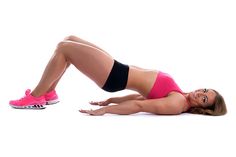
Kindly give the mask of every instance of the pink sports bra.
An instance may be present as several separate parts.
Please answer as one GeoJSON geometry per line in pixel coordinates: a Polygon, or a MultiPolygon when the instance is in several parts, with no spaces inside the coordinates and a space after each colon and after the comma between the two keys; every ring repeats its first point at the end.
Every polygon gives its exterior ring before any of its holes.
{"type": "Polygon", "coordinates": [[[178,92],[182,94],[183,93],[181,89],[178,86],[170,75],[166,73],[160,71],[158,74],[154,84],[152,88],[147,97],[148,99],[152,99],[161,98],[168,96],[169,93],[173,91],[174,91],[178,92]]]}

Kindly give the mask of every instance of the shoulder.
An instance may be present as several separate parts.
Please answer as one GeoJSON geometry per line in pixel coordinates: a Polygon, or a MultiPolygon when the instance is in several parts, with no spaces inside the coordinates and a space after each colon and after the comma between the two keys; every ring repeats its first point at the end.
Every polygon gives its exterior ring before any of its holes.
{"type": "Polygon", "coordinates": [[[182,113],[183,112],[186,110],[186,99],[183,94],[176,92],[171,93],[167,98],[170,99],[167,101],[171,102],[169,103],[176,107],[176,109],[180,110],[178,111],[182,113]]]}

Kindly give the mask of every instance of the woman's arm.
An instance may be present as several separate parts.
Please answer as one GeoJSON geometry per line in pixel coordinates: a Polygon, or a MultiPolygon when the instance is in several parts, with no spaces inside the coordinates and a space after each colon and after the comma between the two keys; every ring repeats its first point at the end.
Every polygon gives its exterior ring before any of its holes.
{"type": "Polygon", "coordinates": [[[119,103],[130,100],[145,100],[145,99],[142,95],[138,94],[131,94],[129,95],[128,95],[120,97],[116,97],[110,98],[110,102],[113,103],[119,103]]]}
{"type": "Polygon", "coordinates": [[[116,114],[125,115],[132,114],[140,112],[147,112],[155,114],[179,114],[183,111],[183,107],[181,98],[174,96],[170,96],[168,97],[159,99],[139,100],[133,100],[125,101],[115,105],[109,106],[104,107],[96,110],[80,110],[80,112],[85,113],[87,113],[91,115],[102,115],[106,113],[116,114]]]}
{"type": "Polygon", "coordinates": [[[136,100],[129,100],[122,102],[118,104],[113,105],[100,108],[101,109],[93,110],[78,110],[82,113],[86,113],[92,115],[103,115],[107,113],[116,114],[124,115],[133,114],[141,111],[139,106],[138,106],[136,102],[138,101],[136,100]]]}
{"type": "Polygon", "coordinates": [[[111,103],[116,103],[118,104],[125,101],[132,100],[145,100],[145,99],[142,95],[138,94],[131,94],[129,95],[128,95],[120,97],[113,97],[108,99],[104,101],[94,102],[93,101],[91,102],[89,103],[93,105],[105,106],[109,105],[111,103]]]}

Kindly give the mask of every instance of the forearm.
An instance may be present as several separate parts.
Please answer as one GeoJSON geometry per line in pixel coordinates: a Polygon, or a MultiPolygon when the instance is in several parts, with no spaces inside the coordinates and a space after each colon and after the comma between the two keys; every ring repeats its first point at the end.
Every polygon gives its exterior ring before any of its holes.
{"type": "Polygon", "coordinates": [[[143,96],[142,96],[139,94],[130,94],[130,95],[119,97],[114,97],[109,99],[109,102],[112,103],[120,103],[130,100],[143,100],[144,99],[143,96]]]}
{"type": "Polygon", "coordinates": [[[128,100],[130,101],[125,101],[115,105],[109,106],[102,108],[100,108],[106,112],[104,113],[118,114],[123,115],[127,115],[137,113],[141,111],[141,108],[137,105],[137,101],[135,100],[128,100]]]}

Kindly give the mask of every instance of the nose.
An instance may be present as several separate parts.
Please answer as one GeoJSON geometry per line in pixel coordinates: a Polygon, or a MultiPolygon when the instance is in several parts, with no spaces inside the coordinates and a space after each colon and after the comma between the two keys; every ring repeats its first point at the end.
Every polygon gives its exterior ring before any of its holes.
{"type": "Polygon", "coordinates": [[[204,93],[200,91],[196,91],[196,97],[198,98],[204,95],[204,93]]]}

